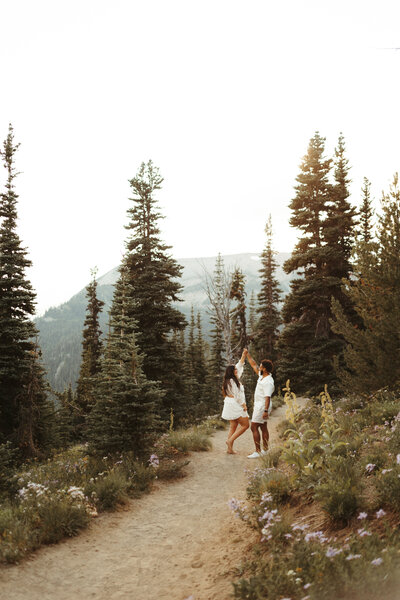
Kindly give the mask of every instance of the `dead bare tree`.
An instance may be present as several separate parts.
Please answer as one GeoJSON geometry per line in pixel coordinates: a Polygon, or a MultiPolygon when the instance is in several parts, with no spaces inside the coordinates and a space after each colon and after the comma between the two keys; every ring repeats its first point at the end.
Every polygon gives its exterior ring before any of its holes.
{"type": "Polygon", "coordinates": [[[215,272],[211,275],[203,265],[204,277],[205,284],[204,289],[207,295],[210,305],[209,311],[218,327],[222,333],[225,347],[225,354],[226,364],[231,364],[233,360],[232,339],[232,314],[231,307],[232,299],[231,294],[233,273],[226,270],[221,256],[219,253],[216,263],[215,272]]]}

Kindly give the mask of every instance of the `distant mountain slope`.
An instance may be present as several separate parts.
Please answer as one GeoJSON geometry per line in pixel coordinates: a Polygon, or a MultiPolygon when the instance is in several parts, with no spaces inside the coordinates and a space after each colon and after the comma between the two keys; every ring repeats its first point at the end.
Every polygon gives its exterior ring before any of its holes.
{"type": "MultiPolygon", "coordinates": [[[[48,374],[49,381],[54,389],[61,391],[70,383],[74,386],[78,376],[81,357],[81,337],[87,303],[85,288],[59,307],[49,309],[42,317],[36,319],[36,323],[40,333],[40,342],[43,354],[43,358],[48,374]]],[[[177,259],[183,267],[182,279],[183,291],[181,295],[183,301],[178,304],[179,309],[189,318],[192,304],[201,314],[206,335],[209,329],[209,319],[207,311],[208,303],[204,287],[204,269],[211,274],[214,270],[216,257],[196,258],[177,259]]],[[[246,290],[249,298],[253,289],[257,295],[260,289],[259,269],[261,265],[259,255],[247,253],[223,256],[225,265],[228,269],[239,265],[246,277],[246,290]]],[[[113,288],[118,276],[118,267],[98,278],[98,296],[106,303],[100,320],[102,331],[106,332],[108,320],[108,312],[112,302],[113,288]]],[[[290,255],[289,253],[277,253],[276,258],[278,264],[277,278],[285,295],[289,289],[290,277],[284,273],[282,266],[284,262],[290,255]]]]}

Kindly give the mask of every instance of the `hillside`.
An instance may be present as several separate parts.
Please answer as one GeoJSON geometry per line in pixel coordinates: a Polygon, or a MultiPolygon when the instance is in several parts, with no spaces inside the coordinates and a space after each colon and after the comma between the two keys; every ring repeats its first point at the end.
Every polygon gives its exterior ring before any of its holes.
{"type": "MultiPolygon", "coordinates": [[[[36,319],[36,323],[40,333],[40,343],[42,350],[44,363],[48,373],[49,382],[54,389],[61,391],[70,383],[74,385],[78,375],[81,356],[81,336],[87,302],[85,288],[75,295],[67,302],[57,307],[49,309],[43,316],[36,319]]],[[[192,258],[177,259],[183,267],[182,279],[183,291],[181,295],[183,301],[177,305],[188,319],[192,305],[202,316],[206,336],[209,329],[209,319],[207,311],[208,302],[204,288],[204,268],[211,274],[214,269],[216,257],[192,258]]],[[[241,254],[227,255],[223,257],[227,269],[239,265],[246,277],[246,290],[249,298],[253,290],[257,294],[260,288],[259,272],[260,264],[259,255],[249,253],[241,254]]],[[[98,278],[98,297],[106,303],[100,320],[102,332],[107,330],[108,314],[113,294],[113,288],[118,276],[118,269],[116,268],[98,278]]],[[[289,253],[278,253],[276,257],[278,265],[277,276],[284,294],[288,293],[290,277],[284,273],[282,266],[285,260],[289,257],[289,253]]]]}

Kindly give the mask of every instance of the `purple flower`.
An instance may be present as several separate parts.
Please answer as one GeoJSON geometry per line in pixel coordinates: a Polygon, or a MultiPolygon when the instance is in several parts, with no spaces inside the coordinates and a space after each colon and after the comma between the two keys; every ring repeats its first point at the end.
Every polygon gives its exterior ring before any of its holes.
{"type": "Polygon", "coordinates": [[[357,518],[360,520],[366,519],[368,516],[369,515],[365,512],[361,512],[361,514],[360,512],[357,518]]]}
{"type": "Polygon", "coordinates": [[[332,558],[341,553],[343,551],[340,549],[338,550],[331,547],[328,547],[327,551],[326,552],[326,557],[331,558],[332,558]]]}
{"type": "Polygon", "coordinates": [[[376,512],[376,518],[380,518],[386,515],[386,512],[382,509],[381,509],[376,512]]]}
{"type": "Polygon", "coordinates": [[[358,529],[357,532],[358,533],[360,537],[369,536],[373,535],[368,531],[366,531],[363,527],[362,529],[358,529]]]}
{"type": "Polygon", "coordinates": [[[361,555],[359,554],[350,554],[346,557],[346,561],[347,559],[348,561],[356,559],[361,558],[361,555]]]}
{"type": "Polygon", "coordinates": [[[371,561],[371,563],[372,565],[377,566],[381,565],[383,563],[383,559],[381,558],[377,558],[371,561]]]}
{"type": "Polygon", "coordinates": [[[396,459],[396,463],[399,464],[400,464],[400,454],[397,454],[396,459]]]}
{"type": "Polygon", "coordinates": [[[384,469],[381,471],[382,475],[386,475],[385,474],[392,471],[392,469],[384,469]]]}
{"type": "Polygon", "coordinates": [[[156,454],[152,454],[150,457],[149,461],[148,461],[152,467],[157,468],[159,465],[159,459],[157,455],[156,454]]]}

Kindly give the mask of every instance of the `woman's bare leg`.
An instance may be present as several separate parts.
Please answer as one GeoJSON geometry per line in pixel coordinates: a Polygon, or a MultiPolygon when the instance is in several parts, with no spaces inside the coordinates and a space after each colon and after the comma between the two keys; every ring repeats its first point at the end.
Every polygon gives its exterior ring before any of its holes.
{"type": "Polygon", "coordinates": [[[228,447],[227,453],[235,453],[232,449],[229,452],[229,441],[230,437],[234,434],[238,426],[238,421],[237,419],[235,420],[231,420],[230,422],[230,426],[226,443],[228,447]]]}
{"type": "Polygon", "coordinates": [[[239,417],[237,420],[239,425],[233,435],[229,438],[227,443],[228,447],[228,453],[234,453],[233,448],[233,442],[249,428],[249,421],[248,417],[239,417]]]}

